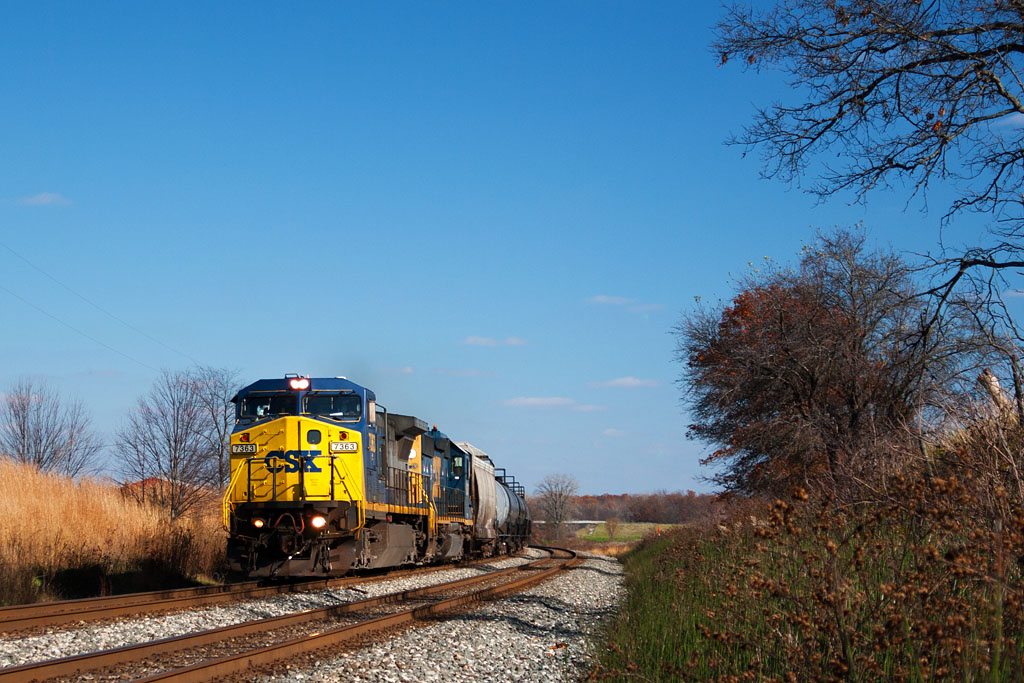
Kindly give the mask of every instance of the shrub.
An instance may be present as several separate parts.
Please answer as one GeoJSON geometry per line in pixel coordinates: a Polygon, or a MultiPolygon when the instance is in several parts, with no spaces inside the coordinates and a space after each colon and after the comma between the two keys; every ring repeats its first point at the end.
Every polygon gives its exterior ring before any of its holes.
{"type": "Polygon", "coordinates": [[[924,475],[895,477],[889,481],[888,499],[838,506],[827,500],[812,500],[799,488],[791,501],[776,501],[766,509],[710,529],[681,529],[666,538],[648,541],[626,559],[628,596],[618,619],[609,629],[597,676],[615,679],[698,680],[732,677],[761,680],[916,680],[975,679],[1014,680],[1024,675],[1021,559],[1024,555],[1024,516],[1018,507],[1006,520],[969,514],[978,504],[975,482],[924,475]]]}

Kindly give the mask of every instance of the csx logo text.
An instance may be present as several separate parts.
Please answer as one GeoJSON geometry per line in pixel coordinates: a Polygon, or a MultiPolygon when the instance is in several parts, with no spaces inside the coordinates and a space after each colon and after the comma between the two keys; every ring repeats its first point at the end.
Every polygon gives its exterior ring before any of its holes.
{"type": "Polygon", "coordinates": [[[294,473],[299,471],[300,460],[303,464],[303,472],[317,472],[323,471],[315,463],[313,458],[321,455],[321,450],[292,450],[287,452],[273,451],[267,454],[266,469],[271,472],[277,472],[294,473]]]}

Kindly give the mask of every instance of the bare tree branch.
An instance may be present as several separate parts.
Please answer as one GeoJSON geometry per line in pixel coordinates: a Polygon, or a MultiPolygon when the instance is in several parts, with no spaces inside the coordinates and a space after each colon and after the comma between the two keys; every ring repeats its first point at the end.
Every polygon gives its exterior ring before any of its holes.
{"type": "Polygon", "coordinates": [[[965,0],[925,3],[914,0],[780,0],[764,11],[734,5],[719,25],[714,46],[724,63],[738,58],[748,69],[778,68],[790,76],[798,102],[776,104],[758,111],[753,124],[730,142],[763,152],[763,175],[793,181],[815,168],[810,191],[823,198],[850,189],[861,199],[872,189],[889,187],[892,181],[910,182],[912,196],[927,189],[933,178],[952,182],[959,192],[946,217],[964,210],[980,211],[1006,221],[1003,228],[1018,238],[1024,235],[1024,204],[1020,190],[1024,177],[1024,87],[1020,76],[1024,63],[1024,13],[1019,2],[1000,0],[978,3],[965,0]],[[824,164],[824,152],[835,158],[834,164],[824,164]]]}
{"type": "Polygon", "coordinates": [[[200,366],[190,370],[190,375],[195,385],[196,394],[202,408],[203,418],[206,424],[201,430],[206,446],[207,456],[216,464],[217,480],[220,486],[226,486],[230,473],[230,435],[235,422],[235,407],[231,401],[242,385],[236,370],[207,366],[200,366]]]}

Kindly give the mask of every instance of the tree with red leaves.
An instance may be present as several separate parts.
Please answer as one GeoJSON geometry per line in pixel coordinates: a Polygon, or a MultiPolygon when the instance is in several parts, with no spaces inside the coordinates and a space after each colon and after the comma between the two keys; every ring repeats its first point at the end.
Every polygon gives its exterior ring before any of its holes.
{"type": "Polygon", "coordinates": [[[950,352],[957,342],[955,335],[925,334],[925,302],[916,297],[908,266],[890,252],[867,253],[862,233],[840,232],[820,238],[819,246],[806,249],[796,270],[773,269],[747,277],[731,304],[686,315],[677,327],[677,358],[685,367],[679,382],[694,419],[688,435],[718,446],[704,462],[720,467],[712,479],[730,493],[786,495],[796,486],[833,495],[845,495],[896,464],[886,460],[895,441],[912,447],[911,426],[943,388],[954,369],[950,352]]]}

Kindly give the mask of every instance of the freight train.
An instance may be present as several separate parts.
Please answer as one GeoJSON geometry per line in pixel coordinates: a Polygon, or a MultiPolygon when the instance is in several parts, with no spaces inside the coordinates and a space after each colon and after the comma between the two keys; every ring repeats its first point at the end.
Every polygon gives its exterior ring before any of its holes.
{"type": "Polygon", "coordinates": [[[374,392],[343,377],[321,378],[287,375],[282,379],[261,379],[241,389],[233,399],[237,420],[230,439],[231,477],[224,497],[223,516],[229,534],[227,554],[231,571],[253,577],[305,577],[343,574],[356,569],[429,563],[513,553],[526,546],[532,525],[523,487],[480,450],[467,443],[455,441],[417,417],[393,413],[377,402],[374,392]]]}

